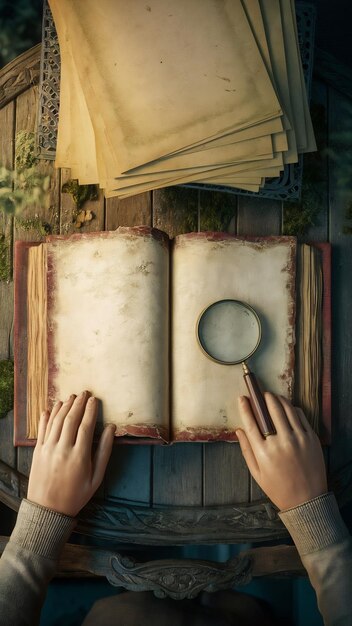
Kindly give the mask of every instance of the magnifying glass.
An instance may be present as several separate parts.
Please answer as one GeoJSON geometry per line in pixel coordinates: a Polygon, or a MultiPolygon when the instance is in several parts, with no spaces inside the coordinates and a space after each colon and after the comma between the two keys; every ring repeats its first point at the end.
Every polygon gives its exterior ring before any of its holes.
{"type": "Polygon", "coordinates": [[[252,409],[261,432],[265,437],[276,433],[276,431],[254,373],[248,367],[246,361],[257,349],[261,340],[261,324],[258,315],[251,306],[241,301],[230,299],[225,299],[214,302],[201,313],[197,323],[197,337],[201,348],[207,357],[220,364],[227,365],[234,365],[242,363],[246,385],[249,393],[252,409]]]}

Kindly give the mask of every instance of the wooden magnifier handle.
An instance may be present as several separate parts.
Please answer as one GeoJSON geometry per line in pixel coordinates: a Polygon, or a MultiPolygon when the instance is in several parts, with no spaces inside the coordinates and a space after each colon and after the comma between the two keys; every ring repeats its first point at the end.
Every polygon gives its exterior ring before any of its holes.
{"type": "Polygon", "coordinates": [[[242,364],[244,372],[244,378],[250,396],[251,406],[261,432],[264,437],[277,433],[268,410],[266,404],[264,397],[261,391],[257,380],[253,372],[250,371],[246,363],[244,361],[242,364]]]}

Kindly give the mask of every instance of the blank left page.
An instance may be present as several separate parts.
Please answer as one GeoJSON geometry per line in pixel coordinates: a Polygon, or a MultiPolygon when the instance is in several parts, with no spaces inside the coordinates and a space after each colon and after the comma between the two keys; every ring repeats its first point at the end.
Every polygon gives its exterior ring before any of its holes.
{"type": "Polygon", "coordinates": [[[168,304],[169,258],[168,241],[160,232],[146,228],[121,228],[116,231],[78,235],[66,239],[53,237],[47,244],[48,274],[48,342],[49,364],[48,388],[49,404],[86,389],[101,400],[101,413],[98,417],[99,424],[112,422],[117,425],[116,435],[134,435],[167,439],[169,419],[168,410],[168,333],[169,317],[168,304]]]}

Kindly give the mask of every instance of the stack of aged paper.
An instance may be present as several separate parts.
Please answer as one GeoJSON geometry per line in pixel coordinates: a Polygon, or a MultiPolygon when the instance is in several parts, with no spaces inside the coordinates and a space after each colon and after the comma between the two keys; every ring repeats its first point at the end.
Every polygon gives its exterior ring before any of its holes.
{"type": "Polygon", "coordinates": [[[82,184],[97,183],[105,190],[105,195],[124,197],[152,189],[196,181],[256,191],[264,185],[265,177],[278,177],[285,164],[297,162],[299,153],[316,150],[298,45],[294,0],[132,0],[49,0],[58,33],[61,57],[61,83],[59,124],[56,166],[71,168],[71,175],[82,184]]]}

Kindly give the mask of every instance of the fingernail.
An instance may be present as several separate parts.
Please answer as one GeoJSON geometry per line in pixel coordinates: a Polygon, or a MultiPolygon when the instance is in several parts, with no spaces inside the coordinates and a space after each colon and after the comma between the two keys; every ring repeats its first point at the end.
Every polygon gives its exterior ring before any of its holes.
{"type": "Polygon", "coordinates": [[[74,395],[75,394],[71,394],[66,400],[66,402],[69,402],[72,398],[74,395]]]}
{"type": "Polygon", "coordinates": [[[110,428],[114,433],[116,430],[116,425],[112,423],[110,423],[106,425],[106,428],[110,428]]]}
{"type": "Polygon", "coordinates": [[[91,396],[90,398],[89,396],[88,403],[91,404],[97,399],[93,396],[91,396]]]}

